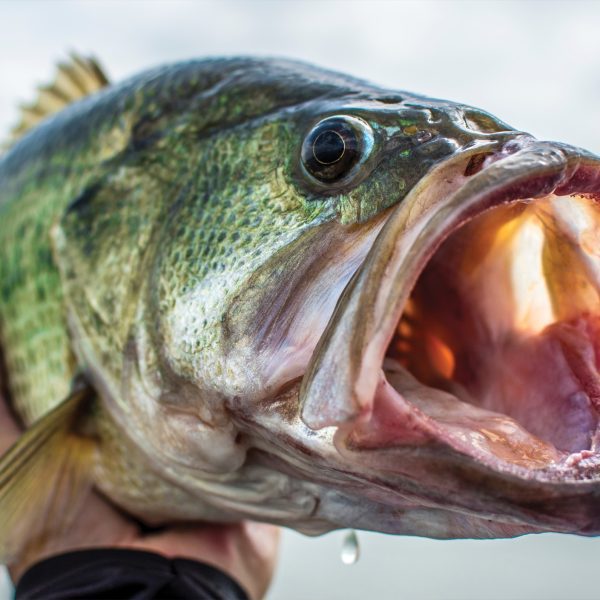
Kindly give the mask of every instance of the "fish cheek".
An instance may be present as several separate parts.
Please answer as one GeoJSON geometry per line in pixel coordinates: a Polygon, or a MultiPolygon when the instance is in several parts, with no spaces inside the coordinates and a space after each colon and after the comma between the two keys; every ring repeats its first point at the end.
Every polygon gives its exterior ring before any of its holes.
{"type": "Polygon", "coordinates": [[[85,371],[109,408],[116,427],[126,430],[147,457],[169,464],[184,464],[190,468],[217,472],[235,470],[245,461],[245,447],[235,443],[238,430],[224,417],[222,404],[217,400],[212,404],[203,390],[193,389],[169,370],[157,341],[159,334],[160,312],[154,311],[147,300],[149,285],[162,286],[164,279],[152,280],[152,265],[157,253],[157,239],[165,224],[164,213],[177,202],[161,202],[166,190],[140,170],[124,169],[89,186],[71,204],[54,230],[55,252],[63,280],[71,335],[80,367],[85,371]]]}
{"type": "Polygon", "coordinates": [[[358,185],[340,194],[337,200],[338,219],[345,224],[363,224],[375,218],[391,207],[402,201],[405,197],[438,159],[438,157],[420,157],[415,149],[403,151],[382,152],[378,163],[367,177],[358,185]]]}
{"type": "Polygon", "coordinates": [[[153,254],[154,236],[164,221],[163,214],[168,208],[166,200],[170,195],[162,182],[150,176],[144,165],[120,167],[91,183],[71,202],[52,231],[53,248],[63,287],[66,314],[72,346],[75,353],[79,370],[83,371],[100,394],[104,404],[117,415],[116,419],[124,429],[143,431],[142,426],[131,426],[132,419],[151,420],[158,409],[158,404],[160,375],[151,337],[141,324],[148,315],[141,310],[148,281],[148,264],[153,254]],[[136,361],[132,369],[132,340],[137,344],[138,352],[133,354],[136,361]]]}
{"type": "Polygon", "coordinates": [[[84,339],[87,349],[79,348],[78,357],[81,363],[87,365],[101,364],[116,379],[120,378],[121,360],[144,271],[143,265],[146,251],[155,225],[160,219],[161,206],[153,200],[162,194],[162,189],[158,182],[148,177],[142,168],[124,167],[90,184],[70,204],[53,230],[54,253],[64,286],[67,308],[75,341],[84,339]]]}
{"type": "Polygon", "coordinates": [[[265,399],[279,402],[281,395],[303,375],[312,356],[329,323],[335,307],[347,285],[365,257],[386,219],[385,214],[362,225],[345,225],[333,220],[309,228],[300,236],[273,256],[249,278],[235,297],[226,314],[223,326],[227,333],[227,353],[235,353],[239,345],[251,340],[251,350],[248,368],[254,369],[255,376],[262,384],[257,392],[246,397],[251,402],[265,399]]]}
{"type": "Polygon", "coordinates": [[[260,161],[242,160],[231,165],[218,160],[235,152],[226,140],[218,140],[199,169],[196,185],[169,215],[161,230],[156,246],[157,250],[151,268],[152,277],[148,299],[152,314],[156,315],[156,342],[169,369],[179,377],[198,386],[220,400],[251,395],[261,390],[262,379],[257,368],[253,333],[237,330],[238,319],[229,320],[232,304],[245,314],[254,306],[253,299],[260,290],[254,290],[255,275],[281,250],[288,247],[314,225],[336,217],[331,205],[314,204],[307,208],[302,197],[288,181],[285,164],[267,143],[267,129],[246,140],[238,140],[239,154],[259,152],[260,161]],[[243,302],[236,304],[236,298],[245,298],[243,302]]]}

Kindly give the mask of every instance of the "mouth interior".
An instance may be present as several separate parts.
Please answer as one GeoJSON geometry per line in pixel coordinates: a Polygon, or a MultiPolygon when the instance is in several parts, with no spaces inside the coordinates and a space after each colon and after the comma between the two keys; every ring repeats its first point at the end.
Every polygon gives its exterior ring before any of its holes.
{"type": "Polygon", "coordinates": [[[600,401],[600,210],[593,199],[575,195],[559,197],[551,195],[537,200],[523,200],[491,209],[459,228],[440,246],[419,277],[387,351],[384,366],[387,381],[408,402],[433,421],[444,436],[482,446],[499,456],[501,448],[511,447],[510,457],[518,445],[519,462],[529,465],[542,455],[541,465],[563,460],[576,453],[585,458],[597,450],[600,401]]]}

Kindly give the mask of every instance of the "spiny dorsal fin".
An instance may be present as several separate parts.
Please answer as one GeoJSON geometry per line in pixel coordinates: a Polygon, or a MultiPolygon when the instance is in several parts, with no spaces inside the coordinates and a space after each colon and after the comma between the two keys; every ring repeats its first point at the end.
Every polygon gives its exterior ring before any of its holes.
{"type": "Polygon", "coordinates": [[[21,559],[31,553],[38,554],[52,538],[65,532],[72,523],[86,495],[92,488],[92,472],[96,449],[96,442],[77,433],[83,414],[89,410],[94,393],[87,388],[74,392],[52,411],[41,418],[21,436],[17,442],[0,458],[0,562],[6,563],[17,557],[21,559]]]}
{"type": "Polygon", "coordinates": [[[38,95],[35,101],[20,106],[20,121],[13,129],[8,143],[11,144],[25,133],[47,117],[61,110],[70,104],[105,87],[110,82],[95,58],[91,57],[82,57],[75,53],[71,53],[69,61],[59,63],[54,81],[50,84],[38,87],[38,95]]]}

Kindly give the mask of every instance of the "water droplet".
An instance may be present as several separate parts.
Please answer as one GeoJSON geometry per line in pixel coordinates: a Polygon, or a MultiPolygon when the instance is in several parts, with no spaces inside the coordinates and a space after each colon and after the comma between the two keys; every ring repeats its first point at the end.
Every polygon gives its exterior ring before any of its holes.
{"type": "Polygon", "coordinates": [[[360,553],[359,543],[357,535],[354,530],[349,530],[345,537],[342,544],[341,559],[344,564],[349,565],[356,563],[359,559],[360,553]]]}

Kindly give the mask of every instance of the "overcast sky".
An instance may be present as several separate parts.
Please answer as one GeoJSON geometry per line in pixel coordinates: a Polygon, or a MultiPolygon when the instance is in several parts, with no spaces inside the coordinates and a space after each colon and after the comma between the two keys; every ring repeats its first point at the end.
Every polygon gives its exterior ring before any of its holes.
{"type": "Polygon", "coordinates": [[[545,138],[559,139],[600,151],[600,3],[588,2],[440,1],[402,2],[317,1],[167,2],[119,2],[115,0],[70,2],[20,0],[0,3],[0,132],[15,121],[17,101],[31,99],[35,84],[49,80],[54,64],[70,49],[97,54],[115,81],[155,64],[191,57],[239,54],[282,55],[296,57],[361,76],[387,86],[470,103],[491,111],[515,126],[545,138]]]}
{"type": "MultiPolygon", "coordinates": [[[[89,0],[77,2],[0,1],[0,132],[5,132],[17,119],[17,103],[33,98],[35,85],[49,81],[55,63],[72,49],[97,55],[114,81],[156,64],[192,57],[240,54],[282,55],[299,58],[375,81],[386,86],[469,103],[488,110],[514,126],[544,138],[566,141],[600,153],[600,2],[427,1],[415,2],[304,1],[184,2],[103,1],[89,0]]],[[[280,567],[270,600],[320,600],[454,598],[492,599],[521,598],[598,598],[597,541],[564,536],[531,536],[514,541],[475,542],[471,541],[443,542],[362,534],[363,557],[356,567],[344,567],[339,560],[340,533],[314,540],[287,532],[280,567]]]]}

